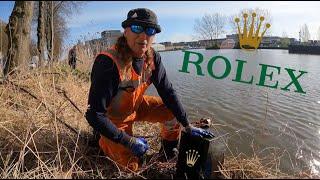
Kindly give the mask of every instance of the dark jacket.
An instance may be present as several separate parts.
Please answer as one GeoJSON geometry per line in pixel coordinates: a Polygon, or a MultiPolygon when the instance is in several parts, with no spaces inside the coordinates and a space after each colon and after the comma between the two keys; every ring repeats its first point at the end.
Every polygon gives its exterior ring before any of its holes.
{"type": "MultiPolygon", "coordinates": [[[[124,132],[120,131],[111,121],[110,119],[105,116],[106,110],[112,99],[116,94],[118,90],[119,78],[118,70],[112,59],[107,56],[103,55],[99,55],[95,60],[92,68],[91,79],[91,85],[89,93],[88,108],[85,116],[90,125],[97,131],[104,136],[114,141],[115,142],[119,142],[122,137],[128,138],[128,135],[124,132]]],[[[170,109],[180,123],[184,126],[188,125],[187,115],[181,103],[180,102],[176,93],[167,77],[165,69],[161,61],[161,57],[159,53],[155,52],[154,56],[155,60],[155,68],[152,72],[151,81],[156,88],[165,105],[170,109]]],[[[134,59],[132,63],[134,69],[139,75],[141,71],[143,64],[143,60],[139,59],[134,59]]]]}

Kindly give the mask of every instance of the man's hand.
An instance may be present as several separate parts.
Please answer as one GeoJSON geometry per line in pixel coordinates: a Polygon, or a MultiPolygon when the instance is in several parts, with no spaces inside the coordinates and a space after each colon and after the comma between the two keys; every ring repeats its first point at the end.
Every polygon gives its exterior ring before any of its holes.
{"type": "Polygon", "coordinates": [[[206,138],[212,138],[215,136],[212,133],[203,129],[195,127],[191,125],[189,125],[185,127],[185,131],[190,134],[194,136],[198,136],[206,138]]]}
{"type": "Polygon", "coordinates": [[[139,157],[144,155],[149,148],[147,141],[143,138],[138,138],[130,136],[124,133],[120,140],[120,144],[124,145],[126,148],[130,149],[130,150],[134,155],[139,157]]]}
{"type": "Polygon", "coordinates": [[[131,137],[129,144],[128,143],[129,148],[134,155],[140,157],[144,155],[149,148],[149,147],[146,140],[143,138],[139,138],[131,137]]]}

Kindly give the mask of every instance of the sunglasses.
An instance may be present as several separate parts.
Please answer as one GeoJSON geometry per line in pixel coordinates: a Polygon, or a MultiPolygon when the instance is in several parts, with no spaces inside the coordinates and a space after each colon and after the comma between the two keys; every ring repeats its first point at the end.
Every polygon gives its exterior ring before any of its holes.
{"type": "Polygon", "coordinates": [[[156,34],[156,29],[151,27],[145,27],[138,25],[131,25],[130,27],[132,32],[136,33],[137,34],[141,34],[139,33],[145,32],[146,35],[151,36],[156,34]]]}

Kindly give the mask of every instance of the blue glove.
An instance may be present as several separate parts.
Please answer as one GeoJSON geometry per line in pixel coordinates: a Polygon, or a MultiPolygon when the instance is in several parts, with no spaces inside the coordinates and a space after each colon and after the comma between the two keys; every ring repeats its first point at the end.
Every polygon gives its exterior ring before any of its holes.
{"type": "Polygon", "coordinates": [[[216,136],[212,135],[214,134],[210,132],[200,128],[195,127],[191,125],[189,125],[185,127],[186,132],[194,136],[198,136],[206,138],[212,138],[216,136]]]}
{"type": "Polygon", "coordinates": [[[132,152],[134,155],[139,157],[144,155],[149,148],[149,147],[146,140],[143,138],[139,138],[131,137],[129,144],[129,147],[132,152]]]}

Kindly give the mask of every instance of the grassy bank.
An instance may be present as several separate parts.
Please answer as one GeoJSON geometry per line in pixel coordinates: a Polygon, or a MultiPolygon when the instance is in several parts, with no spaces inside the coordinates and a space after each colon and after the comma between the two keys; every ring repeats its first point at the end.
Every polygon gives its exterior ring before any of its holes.
{"type": "MultiPolygon", "coordinates": [[[[151,146],[151,150],[147,153],[150,159],[144,168],[135,173],[128,171],[122,170],[120,166],[101,153],[97,147],[90,147],[91,129],[84,117],[87,106],[87,97],[90,84],[88,64],[79,64],[79,70],[72,70],[63,63],[57,63],[51,67],[37,69],[29,71],[23,70],[11,77],[5,82],[1,82],[0,89],[0,177],[5,178],[158,178],[163,177],[170,178],[174,170],[174,162],[159,163],[157,153],[160,149],[159,124],[140,123],[134,125],[134,135],[148,136],[147,140],[151,146]]],[[[257,154],[251,156],[229,153],[220,171],[223,178],[313,178],[309,171],[286,174],[279,170],[279,162],[280,154],[272,153],[262,157],[257,154]]]]}

